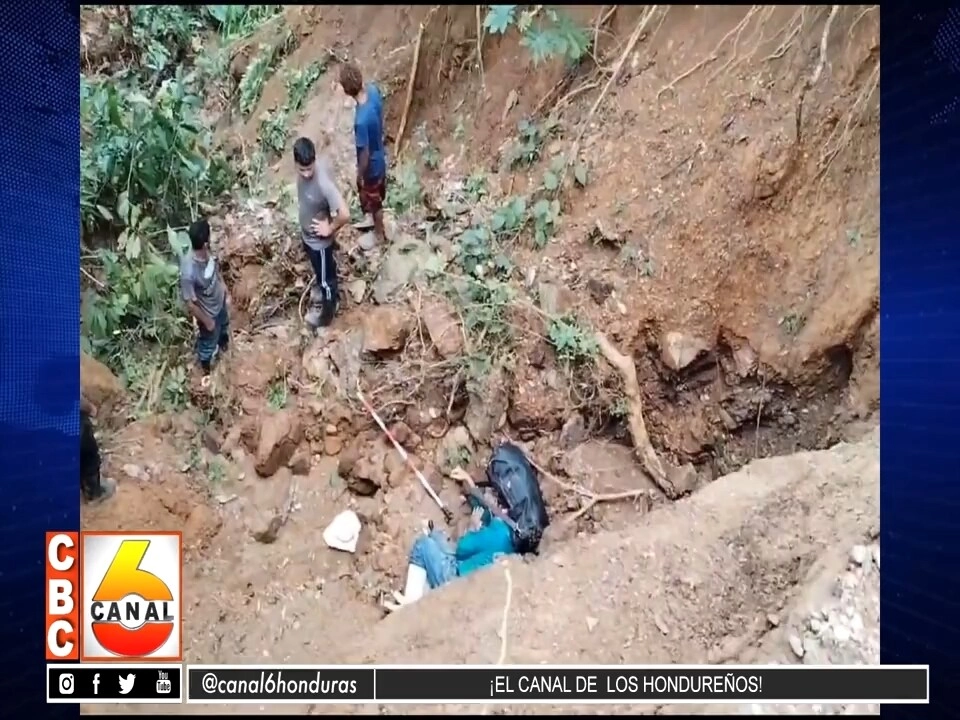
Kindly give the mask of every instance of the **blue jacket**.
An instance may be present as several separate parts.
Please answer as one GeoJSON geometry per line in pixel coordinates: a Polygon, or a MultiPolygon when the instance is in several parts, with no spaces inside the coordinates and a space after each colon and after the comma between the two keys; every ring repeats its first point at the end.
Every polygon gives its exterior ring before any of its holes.
{"type": "MultiPolygon", "coordinates": [[[[493,563],[497,556],[516,553],[512,529],[503,521],[485,509],[480,529],[467,532],[458,542],[455,551],[458,574],[463,576],[493,563]]],[[[478,507],[479,503],[471,496],[469,500],[471,507],[478,507]]]]}

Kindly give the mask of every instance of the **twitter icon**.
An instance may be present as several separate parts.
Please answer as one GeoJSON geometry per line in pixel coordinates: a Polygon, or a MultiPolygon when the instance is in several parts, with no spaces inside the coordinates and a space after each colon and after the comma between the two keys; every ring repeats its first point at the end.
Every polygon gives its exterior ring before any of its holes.
{"type": "Polygon", "coordinates": [[[133,690],[136,675],[134,673],[130,673],[125,677],[119,676],[120,694],[125,695],[129,694],[133,690]]]}

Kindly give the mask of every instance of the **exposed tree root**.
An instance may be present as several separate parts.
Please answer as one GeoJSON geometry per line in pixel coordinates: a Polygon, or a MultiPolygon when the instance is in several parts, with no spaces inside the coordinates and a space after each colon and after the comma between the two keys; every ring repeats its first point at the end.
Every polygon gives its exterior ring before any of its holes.
{"type": "Polygon", "coordinates": [[[719,57],[721,50],[728,40],[735,35],[739,36],[750,21],[762,8],[762,6],[753,5],[742,20],[722,38],[710,54],[695,65],[675,78],[658,90],[656,97],[657,101],[667,91],[674,90],[676,85],[710,63],[716,61],[719,57]]]}
{"type": "Polygon", "coordinates": [[[624,393],[629,407],[628,424],[634,444],[634,450],[643,468],[658,486],[671,498],[677,495],[660,459],[650,441],[643,415],[643,402],[635,366],[631,358],[624,355],[601,333],[597,333],[595,337],[601,354],[608,363],[621,375],[624,386],[624,393]]]}
{"type": "MultiPolygon", "coordinates": [[[[587,489],[578,484],[564,481],[552,473],[528,455],[528,460],[541,476],[560,487],[585,499],[585,504],[575,512],[565,518],[565,523],[571,524],[591,510],[595,506],[600,503],[646,499],[648,504],[644,509],[649,509],[649,504],[653,500],[648,489],[640,489],[608,493],[597,493],[587,489]]],[[[515,443],[510,437],[505,438],[515,443]]]]}
{"type": "Polygon", "coordinates": [[[826,62],[827,50],[830,29],[834,19],[839,11],[839,5],[833,5],[825,23],[821,38],[818,64],[811,75],[805,80],[798,93],[797,108],[795,115],[796,133],[796,142],[798,146],[801,142],[802,136],[803,106],[806,94],[819,80],[826,62]]]}
{"type": "Polygon", "coordinates": [[[776,10],[776,6],[769,6],[761,9],[757,17],[754,31],[745,44],[749,47],[753,47],[752,51],[741,57],[739,53],[741,36],[750,24],[752,17],[749,12],[742,22],[735,28],[736,32],[734,36],[732,49],[726,62],[712,73],[707,80],[707,84],[711,83],[724,72],[735,69],[740,63],[748,60],[756,51],[760,44],[760,36],[765,25],[776,10]]]}
{"type": "Polygon", "coordinates": [[[847,146],[852,136],[854,128],[865,115],[867,103],[879,87],[880,65],[878,61],[846,115],[846,119],[841,128],[839,123],[833,130],[827,140],[818,163],[820,176],[825,175],[836,156],[847,146]]]}

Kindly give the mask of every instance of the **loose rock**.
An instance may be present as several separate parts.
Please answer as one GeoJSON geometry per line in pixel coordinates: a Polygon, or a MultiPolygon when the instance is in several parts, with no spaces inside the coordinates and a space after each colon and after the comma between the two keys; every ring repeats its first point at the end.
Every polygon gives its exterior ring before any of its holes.
{"type": "Polygon", "coordinates": [[[546,282],[540,282],[538,290],[539,304],[544,313],[551,317],[559,317],[568,313],[574,305],[575,298],[572,292],[565,288],[555,284],[546,282]]]}
{"type": "Polygon", "coordinates": [[[363,324],[364,331],[363,348],[365,352],[377,353],[400,350],[403,346],[410,328],[410,317],[400,308],[396,306],[379,306],[364,315],[363,324]]]}
{"type": "Polygon", "coordinates": [[[407,449],[411,450],[416,449],[420,442],[420,439],[405,422],[397,421],[390,428],[390,433],[395,440],[407,449]]]}
{"type": "Polygon", "coordinates": [[[559,444],[562,449],[568,450],[578,445],[586,440],[587,434],[586,425],[583,416],[578,413],[574,413],[564,424],[560,433],[559,444]]]}
{"type": "Polygon", "coordinates": [[[796,634],[791,634],[789,637],[789,644],[791,649],[797,658],[803,658],[805,651],[801,640],[796,634]]]}
{"type": "Polygon", "coordinates": [[[680,332],[668,331],[663,336],[661,340],[661,359],[666,366],[675,371],[679,372],[688,367],[695,361],[710,351],[711,346],[701,339],[697,337],[680,332]]]}
{"type": "Polygon", "coordinates": [[[421,316],[428,335],[441,356],[448,359],[459,356],[463,353],[464,348],[462,331],[457,317],[445,303],[435,300],[424,305],[421,316]]]}
{"type": "Polygon", "coordinates": [[[498,427],[508,408],[509,395],[505,375],[502,368],[498,368],[487,374],[481,392],[470,392],[468,404],[463,421],[473,439],[480,444],[484,444],[489,441],[498,427]]]}
{"type": "Polygon", "coordinates": [[[861,545],[856,545],[851,549],[850,558],[853,563],[861,567],[867,559],[868,555],[867,548],[861,545]]]}
{"type": "Polygon", "coordinates": [[[436,464],[443,468],[452,464],[463,462],[472,455],[474,448],[469,432],[464,426],[455,426],[446,433],[437,449],[436,464]]]}
{"type": "Polygon", "coordinates": [[[122,383],[110,370],[107,366],[81,351],[80,360],[80,379],[81,395],[97,409],[122,394],[124,389],[122,383]]]}
{"type": "Polygon", "coordinates": [[[258,474],[263,477],[269,477],[289,461],[302,439],[302,428],[298,416],[290,410],[284,410],[269,414],[261,418],[261,426],[255,459],[255,468],[258,474]]]}
{"type": "Polygon", "coordinates": [[[324,439],[324,452],[328,455],[333,456],[340,453],[343,445],[342,440],[338,435],[327,435],[324,439]]]}
{"type": "Polygon", "coordinates": [[[308,449],[301,447],[294,454],[289,463],[289,467],[294,474],[301,475],[305,475],[309,474],[312,464],[311,459],[311,455],[308,449]]]}
{"type": "Polygon", "coordinates": [[[356,463],[350,475],[347,479],[347,487],[353,492],[362,496],[372,496],[385,484],[384,467],[384,459],[381,454],[371,457],[360,458],[356,463]]]}

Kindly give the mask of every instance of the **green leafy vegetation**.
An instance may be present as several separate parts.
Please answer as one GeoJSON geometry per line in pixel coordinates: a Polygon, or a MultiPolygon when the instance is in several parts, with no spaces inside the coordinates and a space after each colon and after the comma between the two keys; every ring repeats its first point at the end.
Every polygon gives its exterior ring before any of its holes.
{"type": "Polygon", "coordinates": [[[180,306],[178,259],[189,245],[184,228],[199,215],[201,205],[209,204],[236,184],[236,174],[214,142],[211,125],[202,115],[207,82],[227,75],[230,54],[225,47],[203,48],[212,29],[225,41],[246,36],[279,11],[282,6],[130,6],[124,26],[111,29],[125,34],[123,47],[132,52],[133,61],[116,67],[113,75],[80,78],[81,148],[80,216],[83,233],[82,269],[85,273],[81,345],[124,377],[132,392],[143,399],[139,412],[161,405],[175,409],[187,405],[187,370],[181,363],[183,345],[191,338],[191,323],[180,306]]]}
{"type": "Polygon", "coordinates": [[[226,40],[234,40],[247,37],[269,20],[281,12],[283,5],[206,5],[206,10],[218,26],[222,37],[226,40]]]}
{"type": "Polygon", "coordinates": [[[557,132],[557,120],[549,119],[540,125],[527,120],[521,120],[518,125],[518,136],[507,152],[505,158],[508,168],[513,169],[530,166],[540,159],[544,143],[550,137],[557,132]]]}
{"type": "Polygon", "coordinates": [[[405,213],[420,205],[423,191],[415,165],[409,162],[401,164],[392,171],[387,190],[386,205],[396,213],[401,214],[405,213]]]}
{"type": "Polygon", "coordinates": [[[560,10],[544,6],[490,5],[483,23],[484,30],[493,34],[504,35],[514,27],[521,37],[521,43],[531,54],[535,64],[539,64],[553,58],[561,58],[569,62],[577,62],[588,52],[591,43],[589,34],[583,29],[576,26],[568,16],[560,10]]]}
{"type": "Polygon", "coordinates": [[[301,110],[313,86],[326,71],[327,64],[326,60],[319,60],[311,63],[305,67],[292,70],[287,75],[286,80],[287,100],[286,107],[289,112],[297,112],[301,110]]]}
{"type": "Polygon", "coordinates": [[[548,331],[548,338],[560,361],[575,365],[594,359],[598,351],[598,347],[594,336],[579,325],[575,319],[570,317],[552,319],[549,324],[548,331]]]}

